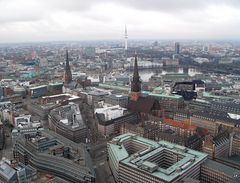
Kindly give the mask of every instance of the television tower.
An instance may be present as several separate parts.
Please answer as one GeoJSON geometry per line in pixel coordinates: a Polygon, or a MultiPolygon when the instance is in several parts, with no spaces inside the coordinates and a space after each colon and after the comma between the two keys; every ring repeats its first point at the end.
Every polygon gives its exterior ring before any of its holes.
{"type": "Polygon", "coordinates": [[[125,51],[127,51],[128,46],[127,41],[128,37],[127,30],[127,26],[125,24],[125,32],[124,36],[125,40],[125,51]]]}

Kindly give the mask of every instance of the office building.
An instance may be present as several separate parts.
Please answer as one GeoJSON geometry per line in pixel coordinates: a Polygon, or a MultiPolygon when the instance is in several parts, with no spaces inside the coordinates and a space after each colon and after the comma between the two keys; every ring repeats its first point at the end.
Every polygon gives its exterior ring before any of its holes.
{"type": "Polygon", "coordinates": [[[163,108],[168,110],[169,109],[173,109],[177,110],[178,109],[182,109],[184,106],[184,98],[182,96],[173,94],[167,95],[169,94],[160,94],[156,93],[144,92],[149,98],[152,98],[159,102],[159,105],[163,108]]]}
{"type": "Polygon", "coordinates": [[[84,50],[84,54],[85,58],[95,58],[96,52],[96,48],[94,47],[86,47],[84,50]]]}
{"type": "Polygon", "coordinates": [[[31,181],[36,174],[37,173],[36,169],[29,165],[25,165],[22,163],[21,162],[17,163],[11,163],[11,161],[7,159],[3,158],[4,159],[0,160],[0,182],[5,183],[29,183],[33,182],[31,181]]]}
{"type": "Polygon", "coordinates": [[[54,109],[49,113],[48,118],[49,124],[49,128],[55,132],[71,140],[78,143],[81,142],[85,143],[87,139],[87,128],[84,121],[83,121],[81,112],[79,108],[78,104],[71,102],[67,105],[64,105],[60,107],[54,109]]]}
{"type": "Polygon", "coordinates": [[[4,126],[0,118],[0,150],[2,150],[4,146],[5,142],[5,133],[4,126]]]}
{"type": "Polygon", "coordinates": [[[221,157],[228,157],[229,153],[230,145],[230,137],[228,132],[226,131],[223,132],[218,134],[214,137],[213,137],[210,135],[206,136],[204,141],[203,142],[202,151],[208,154],[209,156],[209,158],[213,159],[221,157]]]}
{"type": "Polygon", "coordinates": [[[14,118],[14,122],[13,125],[17,127],[18,126],[30,126],[31,120],[31,115],[27,115],[23,114],[14,118]]]}
{"type": "Polygon", "coordinates": [[[37,169],[37,170],[45,172],[49,174],[57,176],[73,183],[95,183],[95,173],[92,164],[91,159],[86,149],[85,145],[81,144],[77,144],[59,135],[54,132],[47,130],[48,131],[43,131],[35,136],[32,136],[28,138],[20,138],[16,140],[13,151],[14,157],[17,161],[22,163],[26,165],[30,165],[37,169]]]}
{"type": "Polygon", "coordinates": [[[31,97],[32,98],[36,98],[41,97],[47,94],[48,90],[47,89],[47,85],[39,85],[41,86],[37,86],[31,87],[29,89],[29,94],[31,97]]]}
{"type": "Polygon", "coordinates": [[[201,166],[201,181],[205,183],[225,183],[239,177],[240,175],[240,171],[234,168],[230,167],[212,160],[207,159],[201,166]]]}
{"type": "Polygon", "coordinates": [[[234,128],[240,126],[240,122],[236,117],[235,119],[235,115],[232,115],[223,111],[219,111],[211,109],[204,109],[206,110],[199,111],[195,111],[190,117],[191,125],[192,125],[203,128],[207,128],[210,134],[212,135],[216,135],[219,131],[219,129],[232,130],[240,131],[239,130],[238,128],[234,128]]]}
{"type": "Polygon", "coordinates": [[[128,96],[124,95],[116,94],[110,94],[112,95],[108,95],[104,97],[106,103],[108,103],[114,105],[118,105],[122,107],[126,108],[128,104],[128,96]]]}
{"type": "Polygon", "coordinates": [[[203,162],[207,159],[207,154],[192,150],[185,147],[170,143],[166,141],[161,141],[157,142],[146,139],[135,135],[130,133],[127,133],[114,138],[109,142],[107,146],[108,150],[108,156],[109,164],[116,182],[121,183],[130,183],[134,182],[143,183],[147,182],[158,183],[175,183],[187,177],[195,179],[200,179],[200,167],[203,162]]]}
{"type": "Polygon", "coordinates": [[[121,126],[120,132],[121,134],[128,133],[133,133],[139,136],[153,140],[157,141],[162,140],[163,140],[180,145],[193,149],[198,150],[200,150],[202,146],[202,134],[197,131],[196,127],[185,124],[183,122],[171,120],[172,119],[164,119],[164,123],[160,122],[160,119],[155,119],[157,120],[152,119],[155,121],[143,121],[145,122],[139,124],[131,123],[123,123],[121,126]]]}
{"type": "Polygon", "coordinates": [[[4,87],[0,86],[0,98],[1,100],[4,96],[4,87]]]}
{"type": "Polygon", "coordinates": [[[45,96],[41,97],[40,103],[43,104],[58,104],[68,102],[66,103],[71,102],[75,102],[80,101],[80,97],[78,97],[78,96],[67,93],[62,93],[64,94],[59,94],[55,95],[45,96]]]}
{"type": "Polygon", "coordinates": [[[95,109],[95,114],[98,121],[98,132],[103,135],[107,137],[113,134],[119,134],[121,125],[127,123],[134,123],[138,121],[138,117],[136,113],[128,113],[126,109],[121,107],[117,105],[118,106],[112,106],[108,107],[100,108],[95,109]]]}
{"type": "Polygon", "coordinates": [[[180,43],[179,42],[175,42],[175,54],[178,54],[176,55],[180,54],[180,43]]]}
{"type": "Polygon", "coordinates": [[[66,93],[63,94],[47,96],[43,96],[39,101],[28,104],[27,107],[28,110],[31,114],[38,115],[41,119],[46,120],[50,111],[55,108],[68,103],[69,102],[78,102],[80,99],[80,97],[66,93]]]}
{"type": "Polygon", "coordinates": [[[230,136],[230,143],[229,152],[229,156],[233,156],[235,155],[239,156],[240,154],[240,134],[238,133],[231,133],[230,136]]]}
{"type": "Polygon", "coordinates": [[[49,83],[48,88],[48,94],[53,95],[62,94],[63,92],[63,83],[62,82],[58,82],[56,83],[49,83]]]}
{"type": "Polygon", "coordinates": [[[13,89],[14,94],[17,95],[22,96],[20,97],[25,98],[27,94],[26,88],[25,88],[21,86],[14,86],[13,89]]]}
{"type": "Polygon", "coordinates": [[[212,101],[211,104],[211,109],[216,109],[214,110],[222,111],[234,114],[240,114],[240,104],[236,101],[227,101],[223,100],[225,101],[212,101]]]}
{"type": "Polygon", "coordinates": [[[12,139],[12,143],[13,145],[15,144],[17,139],[19,138],[23,138],[27,139],[31,137],[35,137],[36,135],[41,134],[41,133],[43,130],[43,128],[41,127],[25,127],[23,128],[17,127],[13,129],[11,135],[12,139]]]}

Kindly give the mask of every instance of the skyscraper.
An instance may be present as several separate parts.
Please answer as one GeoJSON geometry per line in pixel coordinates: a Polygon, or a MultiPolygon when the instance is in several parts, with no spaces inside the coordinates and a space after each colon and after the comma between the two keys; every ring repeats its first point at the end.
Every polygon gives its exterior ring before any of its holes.
{"type": "Polygon", "coordinates": [[[125,51],[127,51],[128,45],[127,41],[128,37],[127,30],[127,26],[125,24],[125,32],[124,36],[125,40],[125,51]]]}
{"type": "Polygon", "coordinates": [[[69,84],[72,80],[72,75],[69,63],[68,52],[68,50],[66,50],[66,61],[64,75],[64,79],[63,77],[64,81],[64,84],[69,84]]]}
{"type": "Polygon", "coordinates": [[[175,42],[175,54],[179,54],[180,52],[180,43],[179,42],[175,42]]]}

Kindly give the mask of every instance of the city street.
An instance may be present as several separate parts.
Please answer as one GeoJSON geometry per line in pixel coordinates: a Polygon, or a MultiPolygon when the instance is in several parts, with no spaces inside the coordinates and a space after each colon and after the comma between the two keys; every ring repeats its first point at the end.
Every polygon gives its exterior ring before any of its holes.
{"type": "Polygon", "coordinates": [[[10,127],[9,129],[6,125],[5,127],[5,142],[4,149],[2,150],[0,150],[0,158],[4,157],[11,160],[12,159],[13,159],[12,147],[12,143],[11,134],[10,127]]]}
{"type": "Polygon", "coordinates": [[[96,171],[97,183],[115,183],[115,182],[113,178],[112,174],[107,161],[99,161],[96,165],[96,171]]]}

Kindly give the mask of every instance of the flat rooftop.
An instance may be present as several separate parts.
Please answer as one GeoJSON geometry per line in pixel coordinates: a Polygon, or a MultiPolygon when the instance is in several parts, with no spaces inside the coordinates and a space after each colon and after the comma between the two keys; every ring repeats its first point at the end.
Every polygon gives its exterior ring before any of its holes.
{"type": "Polygon", "coordinates": [[[131,167],[135,169],[139,169],[140,170],[145,171],[153,176],[168,182],[172,181],[186,172],[194,166],[199,163],[203,161],[207,158],[207,154],[196,151],[190,149],[176,144],[170,143],[166,141],[161,141],[157,142],[134,135],[136,134],[127,133],[114,138],[108,144],[116,159],[121,163],[131,167]],[[137,144],[136,146],[141,147],[135,151],[129,150],[129,147],[123,145],[128,142],[137,144]],[[176,162],[168,163],[170,162],[165,162],[165,160],[169,154],[178,157],[176,162]],[[153,159],[157,156],[163,156],[161,162],[158,162],[153,159]]]}
{"type": "Polygon", "coordinates": [[[29,90],[30,89],[33,90],[42,88],[46,88],[48,86],[46,85],[40,85],[38,86],[30,86],[29,90]]]}
{"type": "Polygon", "coordinates": [[[16,172],[8,163],[3,160],[1,160],[0,163],[0,172],[4,178],[5,177],[8,181],[9,180],[13,177],[16,172]]]}
{"type": "Polygon", "coordinates": [[[229,166],[227,166],[221,163],[219,163],[215,161],[209,159],[205,161],[204,164],[205,166],[209,167],[214,170],[220,172],[224,173],[224,174],[229,176],[232,177],[239,177],[240,173],[240,171],[236,169],[229,166]]]}
{"type": "Polygon", "coordinates": [[[79,99],[81,97],[78,97],[78,96],[67,93],[63,93],[63,94],[54,95],[48,96],[43,96],[42,99],[49,99],[53,98],[54,100],[54,98],[63,97],[68,97],[69,102],[70,101],[75,99],[79,99]]]}
{"type": "Polygon", "coordinates": [[[162,93],[160,95],[159,93],[155,93],[148,91],[142,91],[141,93],[145,95],[151,96],[154,97],[161,98],[176,99],[183,99],[183,97],[181,95],[173,94],[170,95],[162,93]]]}
{"type": "Polygon", "coordinates": [[[61,106],[54,109],[49,113],[53,116],[54,116],[57,121],[58,124],[62,124],[63,125],[67,128],[72,130],[76,130],[84,128],[86,128],[86,126],[84,122],[83,121],[80,109],[79,108],[78,104],[71,102],[67,105],[61,106]]]}

